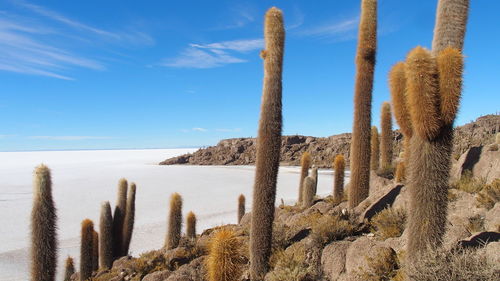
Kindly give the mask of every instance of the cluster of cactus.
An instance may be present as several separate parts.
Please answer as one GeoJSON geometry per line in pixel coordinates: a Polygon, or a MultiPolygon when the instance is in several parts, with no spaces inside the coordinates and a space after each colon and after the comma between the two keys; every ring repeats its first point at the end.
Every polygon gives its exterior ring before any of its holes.
{"type": "Polygon", "coordinates": [[[266,12],[264,28],[265,49],[261,53],[264,63],[264,82],[256,151],[256,168],[253,192],[253,207],[251,220],[250,239],[250,280],[262,280],[268,269],[268,262],[271,254],[273,221],[274,220],[276,188],[280,157],[282,121],[282,68],[284,48],[285,32],[281,10],[273,7],[266,12]]]}
{"type": "Polygon", "coordinates": [[[406,139],[405,159],[409,173],[407,178],[410,194],[410,208],[408,225],[409,237],[408,244],[409,260],[418,259],[419,255],[430,248],[440,247],[445,229],[447,206],[447,196],[453,134],[453,123],[457,113],[461,92],[463,64],[463,58],[461,51],[467,16],[468,1],[439,1],[432,52],[421,47],[416,47],[408,55],[405,63],[397,63],[390,72],[391,93],[395,110],[395,115],[406,139]],[[458,25],[451,30],[444,32],[449,26],[450,20],[443,20],[449,13],[454,13],[455,18],[451,21],[458,25]],[[462,12],[457,14],[449,8],[460,6],[462,12]]]}
{"type": "Polygon", "coordinates": [[[377,0],[362,0],[361,7],[361,14],[359,26],[357,51],[356,56],[356,72],[355,83],[354,106],[354,115],[350,155],[351,165],[350,163],[351,175],[348,202],[349,208],[354,208],[363,200],[368,196],[369,189],[370,169],[370,161],[371,117],[371,106],[376,50],[377,10],[377,0]]]}

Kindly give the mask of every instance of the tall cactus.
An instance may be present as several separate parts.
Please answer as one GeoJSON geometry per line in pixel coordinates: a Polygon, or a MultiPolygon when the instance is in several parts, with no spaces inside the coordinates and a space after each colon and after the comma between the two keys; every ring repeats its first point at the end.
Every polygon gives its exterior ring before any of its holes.
{"type": "Polygon", "coordinates": [[[92,247],[93,245],[92,254],[92,269],[93,271],[97,271],[99,268],[99,234],[94,229],[92,238],[92,247]]]}
{"type": "Polygon", "coordinates": [[[131,183],[130,188],[128,192],[127,199],[125,216],[124,221],[123,235],[122,252],[123,255],[128,255],[130,245],[132,237],[134,225],[135,213],[135,207],[136,187],[136,183],[131,183]]]}
{"type": "Polygon", "coordinates": [[[464,40],[468,16],[469,0],[439,0],[436,12],[436,21],[434,29],[434,35],[432,43],[432,52],[433,56],[436,56],[447,47],[455,48],[461,52],[464,40]]]}
{"type": "Polygon", "coordinates": [[[65,262],[65,269],[64,274],[63,281],[71,281],[71,277],[75,272],[75,270],[73,258],[68,256],[65,262]]]}
{"type": "Polygon", "coordinates": [[[110,203],[107,201],[102,203],[101,207],[99,227],[99,257],[100,255],[99,264],[100,268],[106,269],[110,269],[112,267],[113,259],[113,241],[112,224],[113,220],[111,210],[110,203]]]}
{"type": "Polygon", "coordinates": [[[240,194],[239,198],[238,196],[238,224],[241,223],[241,220],[245,214],[245,202],[246,200],[244,195],[243,194],[240,194]]]}
{"type": "Polygon", "coordinates": [[[309,170],[311,166],[311,157],[310,153],[306,151],[302,154],[301,161],[301,170],[299,186],[298,204],[300,205],[302,202],[303,190],[303,186],[304,180],[309,174],[309,170]]]}
{"type": "Polygon", "coordinates": [[[335,157],[334,162],[334,184],[333,197],[334,201],[339,202],[342,200],[343,196],[344,183],[345,165],[345,160],[343,155],[340,154],[335,157]]]}
{"type": "Polygon", "coordinates": [[[86,219],[82,221],[81,232],[80,258],[80,281],[85,281],[92,276],[93,266],[93,231],[94,233],[93,223],[90,219],[86,219]]]}
{"type": "Polygon", "coordinates": [[[285,32],[282,13],[279,9],[272,7],[266,12],[264,28],[265,48],[261,53],[264,63],[264,83],[257,142],[256,169],[253,193],[253,207],[251,220],[250,241],[250,279],[254,281],[263,279],[265,274],[268,270],[268,263],[271,252],[272,240],[272,234],[275,206],[276,188],[280,157],[282,121],[282,69],[284,49],[285,32]]]}
{"type": "Polygon", "coordinates": [[[304,179],[303,188],[303,194],[302,207],[304,208],[308,208],[312,206],[314,199],[314,189],[315,181],[313,177],[309,176],[304,179]]]}
{"type": "Polygon", "coordinates": [[[196,237],[196,218],[195,214],[191,211],[190,211],[187,216],[186,219],[186,236],[191,239],[195,239],[196,237]]]}
{"type": "Polygon", "coordinates": [[[372,171],[376,171],[379,169],[380,159],[380,143],[378,130],[376,126],[372,126],[371,131],[371,145],[370,168],[372,171]]]}
{"type": "Polygon", "coordinates": [[[123,178],[119,180],[117,197],[117,201],[114,212],[113,217],[113,252],[114,260],[124,255],[122,250],[124,221],[126,214],[127,192],[128,184],[126,179],[123,178]]]}
{"type": "Polygon", "coordinates": [[[388,102],[384,102],[381,109],[381,135],[380,150],[380,154],[381,168],[385,169],[392,166],[393,146],[392,118],[391,110],[391,106],[388,102]]]}
{"type": "Polygon", "coordinates": [[[173,249],[177,247],[179,243],[181,237],[182,217],[182,197],[177,193],[172,193],[170,201],[170,209],[169,214],[167,234],[165,242],[165,247],[168,249],[173,249]]]}
{"type": "Polygon", "coordinates": [[[240,280],[242,269],[242,255],[241,253],[242,243],[232,230],[222,229],[214,234],[209,243],[209,253],[206,261],[207,275],[209,281],[235,281],[240,280]]]}
{"type": "Polygon", "coordinates": [[[311,169],[311,176],[314,180],[314,197],[317,193],[318,177],[318,169],[314,164],[311,169]]]}
{"type": "Polygon", "coordinates": [[[57,219],[56,210],[52,196],[52,188],[51,173],[49,168],[43,164],[35,168],[33,183],[33,205],[31,215],[31,281],[55,281],[57,258],[57,242],[56,225],[57,219]]]}
{"type": "Polygon", "coordinates": [[[408,102],[413,129],[413,136],[411,140],[411,157],[409,163],[409,177],[408,182],[410,198],[410,208],[408,224],[408,257],[411,262],[417,260],[423,252],[430,248],[435,248],[441,245],[446,223],[448,185],[451,160],[453,122],[457,112],[460,95],[463,64],[463,57],[457,49],[447,48],[440,52],[436,58],[431,55],[430,51],[417,47],[409,53],[406,62],[406,74],[408,94],[408,102]]]}
{"type": "Polygon", "coordinates": [[[356,69],[354,103],[354,115],[351,145],[351,162],[350,166],[351,172],[351,176],[349,192],[349,208],[354,208],[363,200],[368,196],[369,190],[370,168],[370,149],[371,127],[371,106],[376,50],[377,10],[377,0],[362,0],[361,9],[361,16],[359,25],[358,42],[356,58],[356,69]]]}

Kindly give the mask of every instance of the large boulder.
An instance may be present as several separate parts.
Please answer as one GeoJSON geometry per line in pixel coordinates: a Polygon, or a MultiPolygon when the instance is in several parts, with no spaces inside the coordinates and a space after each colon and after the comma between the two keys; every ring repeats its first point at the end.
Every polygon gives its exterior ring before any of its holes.
{"type": "Polygon", "coordinates": [[[352,242],[347,250],[346,255],[345,274],[347,275],[346,280],[359,281],[363,281],[359,275],[360,271],[366,270],[370,269],[369,260],[374,258],[382,251],[394,251],[391,247],[386,246],[384,242],[380,242],[370,239],[364,236],[352,242]]]}
{"type": "Polygon", "coordinates": [[[476,146],[469,149],[463,154],[460,157],[457,162],[453,165],[451,173],[451,179],[456,180],[460,179],[462,175],[468,171],[471,172],[474,177],[485,179],[487,183],[491,183],[495,179],[500,177],[500,150],[493,151],[484,146],[476,146]]]}
{"type": "Polygon", "coordinates": [[[143,281],[165,281],[172,273],[171,271],[167,270],[162,270],[164,271],[159,271],[151,273],[145,276],[142,280],[143,281]]]}
{"type": "Polygon", "coordinates": [[[180,267],[169,276],[165,281],[205,281],[206,271],[204,264],[205,256],[195,259],[190,263],[180,267]]]}
{"type": "Polygon", "coordinates": [[[492,209],[491,209],[486,213],[484,221],[485,230],[488,231],[496,231],[500,232],[500,202],[497,202],[492,209]]]}
{"type": "Polygon", "coordinates": [[[327,280],[337,280],[341,274],[345,272],[346,256],[347,251],[351,244],[351,242],[347,241],[335,241],[330,244],[324,248],[322,253],[321,260],[321,264],[324,275],[330,279],[327,280]]]}

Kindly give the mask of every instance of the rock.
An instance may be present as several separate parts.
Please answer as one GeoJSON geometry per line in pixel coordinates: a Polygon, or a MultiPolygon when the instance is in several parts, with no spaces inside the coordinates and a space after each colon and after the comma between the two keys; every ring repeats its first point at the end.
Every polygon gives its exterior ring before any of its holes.
{"type": "Polygon", "coordinates": [[[385,246],[382,242],[377,242],[376,240],[372,240],[364,236],[363,236],[353,242],[347,250],[346,255],[346,260],[345,269],[348,276],[353,280],[358,280],[356,276],[360,269],[369,268],[367,258],[372,258],[381,251],[385,250],[390,251],[388,250],[394,251],[389,247],[385,246]]]}
{"type": "Polygon", "coordinates": [[[474,177],[479,178],[485,179],[486,183],[490,183],[495,179],[500,177],[500,150],[494,151],[489,150],[482,146],[478,146],[476,147],[472,147],[468,150],[459,158],[457,163],[453,167],[451,172],[451,176],[452,180],[458,180],[467,171],[471,172],[474,177]]]}
{"type": "Polygon", "coordinates": [[[171,271],[167,270],[162,270],[164,271],[159,271],[151,273],[145,276],[142,280],[143,281],[165,281],[172,273],[171,271]]]}
{"type": "Polygon", "coordinates": [[[360,218],[360,222],[364,222],[366,220],[370,221],[373,216],[385,209],[392,206],[396,198],[399,194],[403,186],[404,185],[396,185],[388,190],[387,192],[376,200],[361,214],[360,218]]]}
{"type": "Polygon", "coordinates": [[[337,280],[340,275],[345,272],[346,256],[347,250],[350,246],[352,242],[344,241],[335,241],[325,247],[323,250],[321,258],[321,264],[323,272],[330,280],[337,280]]]}
{"type": "Polygon", "coordinates": [[[500,242],[492,242],[485,246],[486,254],[487,258],[490,259],[496,263],[497,265],[500,264],[500,242]]]}
{"type": "Polygon", "coordinates": [[[205,281],[206,272],[204,264],[205,257],[199,257],[201,258],[194,259],[191,263],[184,265],[180,267],[169,276],[165,281],[205,281]]]}
{"type": "Polygon", "coordinates": [[[477,247],[485,245],[489,243],[494,242],[500,241],[500,233],[498,232],[482,232],[475,234],[468,238],[464,240],[462,240],[458,242],[458,246],[466,248],[471,247],[477,247]]]}
{"type": "Polygon", "coordinates": [[[497,202],[492,209],[491,209],[486,213],[484,221],[485,230],[488,231],[499,231],[500,233],[500,202],[497,202]]]}

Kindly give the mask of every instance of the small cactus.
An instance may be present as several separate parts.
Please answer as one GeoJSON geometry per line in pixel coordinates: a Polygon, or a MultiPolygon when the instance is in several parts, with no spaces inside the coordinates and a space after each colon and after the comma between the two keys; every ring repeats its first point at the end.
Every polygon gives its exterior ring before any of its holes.
{"type": "Polygon", "coordinates": [[[170,209],[169,214],[167,234],[165,242],[165,247],[168,249],[173,249],[177,247],[179,243],[181,237],[182,215],[182,197],[177,193],[173,193],[170,200],[170,209]]]}
{"type": "Polygon", "coordinates": [[[298,202],[300,205],[302,201],[303,191],[303,186],[304,180],[309,174],[309,170],[311,166],[311,162],[312,162],[310,153],[305,151],[302,155],[301,160],[301,170],[299,186],[299,191],[298,202]]]}
{"type": "Polygon", "coordinates": [[[392,118],[391,110],[391,106],[388,102],[384,102],[382,106],[381,113],[381,131],[380,154],[380,163],[382,170],[392,166],[393,146],[392,118]]]}
{"type": "Polygon", "coordinates": [[[195,239],[196,237],[196,218],[195,214],[191,211],[190,211],[187,216],[186,219],[186,233],[187,237],[191,239],[195,239]]]}
{"type": "Polygon", "coordinates": [[[242,247],[242,243],[232,230],[221,229],[214,234],[209,243],[209,252],[206,263],[207,273],[209,281],[234,281],[239,280],[242,273],[242,263],[243,261],[241,251],[242,247]]]}
{"type": "Polygon", "coordinates": [[[135,213],[135,207],[136,187],[136,183],[131,183],[130,188],[128,192],[124,222],[123,234],[122,255],[128,255],[130,245],[132,237],[134,225],[135,213]]]}
{"type": "Polygon", "coordinates": [[[371,155],[370,159],[371,163],[370,164],[370,168],[372,171],[376,171],[379,169],[380,157],[380,146],[379,135],[378,130],[376,126],[372,126],[371,131],[371,155]]]}
{"type": "Polygon", "coordinates": [[[65,269],[63,281],[71,281],[71,277],[75,272],[74,263],[73,258],[72,258],[68,256],[65,262],[65,269]]]}
{"type": "Polygon", "coordinates": [[[102,203],[101,208],[99,228],[99,257],[100,255],[99,264],[100,268],[106,269],[110,269],[112,267],[113,259],[113,245],[112,224],[113,220],[111,210],[110,203],[107,201],[102,203]]]}
{"type": "Polygon", "coordinates": [[[370,169],[370,152],[371,148],[370,144],[371,134],[371,109],[374,71],[376,58],[377,32],[377,0],[361,0],[361,13],[359,26],[357,52],[356,55],[356,69],[354,103],[354,115],[352,135],[350,160],[351,176],[349,191],[349,200],[348,204],[349,208],[354,208],[368,196],[369,191],[370,169]]]}
{"type": "Polygon", "coordinates": [[[82,221],[81,235],[80,256],[80,281],[85,281],[92,276],[93,266],[93,231],[94,233],[93,223],[90,219],[86,219],[82,221]]]}
{"type": "Polygon", "coordinates": [[[406,171],[405,162],[399,162],[397,165],[395,175],[395,182],[399,183],[404,182],[406,178],[405,177],[406,171]]]}
{"type": "Polygon", "coordinates": [[[33,189],[33,205],[31,215],[31,281],[55,281],[57,258],[57,244],[56,223],[57,219],[56,210],[52,196],[52,185],[50,169],[44,165],[40,165],[34,170],[33,189]]]}
{"type": "Polygon", "coordinates": [[[312,169],[311,170],[311,176],[314,180],[314,197],[317,193],[318,177],[318,169],[317,167],[313,165],[312,169]]]}
{"type": "Polygon", "coordinates": [[[243,194],[239,194],[241,195],[238,198],[238,224],[242,223],[241,222],[241,220],[245,214],[245,196],[243,194]]]}
{"type": "Polygon", "coordinates": [[[309,176],[304,179],[303,188],[303,193],[302,207],[304,208],[308,208],[312,206],[313,205],[314,197],[314,189],[315,181],[313,177],[309,176]]]}
{"type": "Polygon", "coordinates": [[[113,252],[114,260],[124,255],[123,250],[122,252],[124,220],[126,215],[127,193],[128,184],[126,179],[122,178],[119,182],[118,187],[117,201],[114,212],[113,217],[113,252]]]}
{"type": "Polygon", "coordinates": [[[345,160],[343,155],[340,154],[335,157],[334,162],[334,188],[333,195],[334,201],[339,202],[341,201],[343,196],[345,167],[345,160]]]}
{"type": "Polygon", "coordinates": [[[92,269],[93,271],[97,271],[99,267],[99,235],[94,229],[92,239],[93,237],[92,244],[93,248],[92,253],[92,269]]]}
{"type": "Polygon", "coordinates": [[[282,122],[282,71],[285,35],[282,11],[272,6],[266,13],[264,27],[265,49],[262,55],[264,59],[264,81],[256,149],[255,177],[253,191],[253,205],[250,232],[250,266],[249,271],[251,280],[258,280],[264,277],[268,270],[272,244],[272,228],[274,219],[276,188],[280,157],[282,122]]]}

